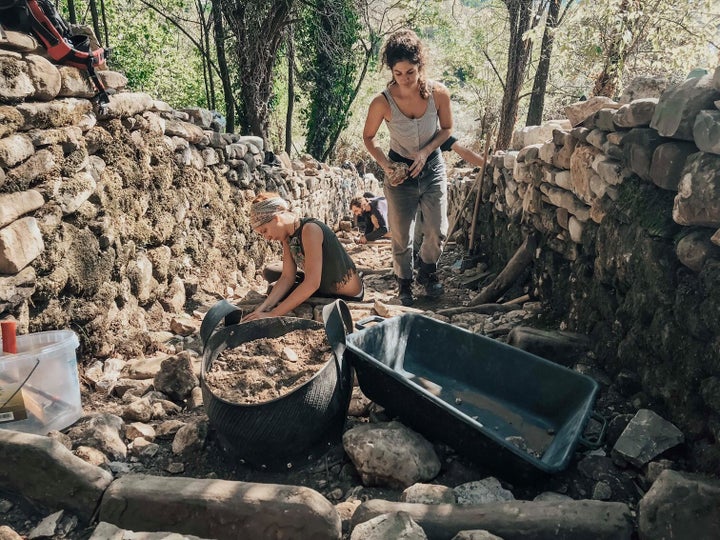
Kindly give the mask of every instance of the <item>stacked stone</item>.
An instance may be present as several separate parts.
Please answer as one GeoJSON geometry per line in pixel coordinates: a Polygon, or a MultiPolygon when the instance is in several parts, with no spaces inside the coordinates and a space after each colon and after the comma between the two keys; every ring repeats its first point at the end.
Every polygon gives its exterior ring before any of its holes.
{"type": "Polygon", "coordinates": [[[567,121],[550,121],[540,126],[527,127],[515,132],[511,150],[496,153],[492,158],[494,186],[489,197],[496,210],[513,218],[520,215],[535,228],[553,239],[549,245],[571,260],[577,256],[579,246],[589,241],[596,229],[591,225],[602,223],[609,211],[624,204],[623,196],[643,183],[676,193],[671,211],[673,223],[684,226],[704,227],[689,234],[678,244],[677,253],[683,264],[698,272],[708,257],[717,257],[720,244],[720,83],[720,67],[714,73],[690,79],[670,88],[656,80],[633,86],[618,103],[601,96],[566,107],[567,121]],[[662,92],[651,98],[652,92],[662,92]]]}
{"type": "Polygon", "coordinates": [[[353,171],[321,165],[308,157],[294,162],[266,151],[261,138],[220,132],[223,122],[216,113],[198,108],[177,110],[145,93],[128,91],[125,76],[105,69],[98,74],[111,93],[108,106],[100,110],[92,99],[96,91],[84,72],[72,67],[55,65],[42,56],[33,39],[22,33],[7,32],[8,40],[0,44],[0,232],[0,318],[15,317],[23,332],[68,327],[82,328],[88,352],[102,357],[111,354],[121,345],[139,354],[148,343],[147,331],[167,313],[181,312],[188,297],[199,292],[224,295],[230,287],[255,278],[256,270],[275,249],[251,233],[247,217],[249,203],[260,190],[277,191],[302,213],[336,224],[348,213],[350,199],[357,193],[378,188],[372,177],[364,181],[353,171]]]}

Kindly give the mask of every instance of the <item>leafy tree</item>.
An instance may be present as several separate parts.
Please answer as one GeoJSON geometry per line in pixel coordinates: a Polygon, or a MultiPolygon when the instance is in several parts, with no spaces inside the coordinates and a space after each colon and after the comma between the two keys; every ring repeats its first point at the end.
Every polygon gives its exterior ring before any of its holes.
{"type": "Polygon", "coordinates": [[[507,67],[504,84],[504,90],[500,114],[500,124],[496,143],[498,148],[507,148],[510,143],[517,116],[519,99],[526,72],[526,68],[531,50],[531,44],[525,35],[533,23],[533,0],[502,0],[507,8],[508,16],[509,38],[507,54],[507,67]]]}
{"type": "Polygon", "coordinates": [[[306,11],[302,30],[301,47],[305,51],[303,79],[308,89],[310,105],[304,112],[307,130],[306,149],[310,154],[323,161],[327,159],[341,131],[346,127],[349,105],[355,97],[356,78],[358,69],[358,54],[354,46],[359,36],[360,26],[359,19],[354,0],[317,0],[315,4],[306,11]]]}
{"type": "Polygon", "coordinates": [[[233,57],[240,86],[240,94],[241,100],[238,121],[243,131],[262,137],[267,142],[269,133],[269,105],[272,97],[273,75],[279,49],[284,39],[285,30],[290,23],[297,0],[220,0],[225,18],[228,22],[228,29],[232,32],[234,39],[233,57]]]}
{"type": "Polygon", "coordinates": [[[615,97],[622,93],[622,83],[638,76],[664,77],[670,80],[682,79],[692,67],[711,67],[717,64],[717,52],[720,47],[718,28],[720,24],[720,4],[715,0],[646,0],[642,2],[623,0],[605,0],[601,2],[579,2],[559,32],[556,42],[559,48],[555,87],[573,88],[573,96],[598,93],[615,97]]]}

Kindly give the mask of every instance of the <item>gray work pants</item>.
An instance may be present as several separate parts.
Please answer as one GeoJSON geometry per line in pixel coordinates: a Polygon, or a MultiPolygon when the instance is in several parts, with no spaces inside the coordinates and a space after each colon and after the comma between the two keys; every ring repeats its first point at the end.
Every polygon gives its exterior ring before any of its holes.
{"type": "Polygon", "coordinates": [[[396,276],[402,279],[413,279],[413,255],[412,238],[416,214],[419,209],[423,217],[419,224],[422,228],[423,240],[420,249],[420,259],[427,264],[436,264],[440,257],[443,243],[446,238],[448,228],[447,205],[447,178],[444,160],[439,156],[430,160],[416,179],[408,179],[404,183],[394,187],[386,183],[384,187],[384,192],[388,205],[388,219],[392,233],[393,270],[396,276]]]}

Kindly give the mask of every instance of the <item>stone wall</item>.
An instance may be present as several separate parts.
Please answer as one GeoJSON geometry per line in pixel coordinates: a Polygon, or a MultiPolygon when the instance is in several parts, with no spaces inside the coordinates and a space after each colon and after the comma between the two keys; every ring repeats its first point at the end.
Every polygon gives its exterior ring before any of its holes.
{"type": "Polygon", "coordinates": [[[26,35],[7,31],[9,41],[0,44],[0,210],[0,318],[16,317],[23,333],[68,327],[80,335],[85,356],[149,352],[148,330],[167,330],[161,323],[167,314],[192,309],[200,295],[222,298],[232,289],[245,286],[268,257],[278,257],[278,250],[253,233],[248,223],[249,202],[262,190],[279,191],[301,215],[311,215],[335,225],[349,212],[349,199],[358,192],[380,189],[371,175],[362,181],[354,171],[331,167],[307,157],[296,161],[264,151],[262,139],[218,132],[217,116],[203,109],[176,110],[146,94],[127,91],[125,77],[112,71],[98,72],[107,86],[116,89],[106,110],[100,110],[91,100],[96,90],[77,68],[55,66],[38,53],[37,44],[26,35]]]}
{"type": "MultiPolygon", "coordinates": [[[[720,459],[720,211],[720,67],[714,72],[657,93],[662,84],[634,86],[633,101],[596,98],[567,107],[567,118],[520,130],[514,134],[512,149],[494,154],[480,189],[481,197],[475,247],[494,268],[502,268],[526,235],[535,234],[540,241],[531,272],[531,294],[541,300],[562,328],[591,335],[598,361],[615,377],[627,381],[626,387],[639,406],[651,405],[664,411],[696,443],[694,456],[700,468],[717,471],[720,459]]],[[[473,178],[454,181],[451,190],[454,206],[476,182],[473,178]]],[[[468,233],[472,204],[468,204],[461,218],[462,235],[468,233]]]]}

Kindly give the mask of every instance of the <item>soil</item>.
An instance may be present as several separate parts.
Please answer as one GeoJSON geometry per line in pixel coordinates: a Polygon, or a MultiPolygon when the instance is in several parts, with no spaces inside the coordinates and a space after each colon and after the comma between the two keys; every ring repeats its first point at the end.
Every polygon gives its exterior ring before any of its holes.
{"type": "Polygon", "coordinates": [[[206,381],[216,396],[233,403],[250,404],[266,402],[280,397],[301,386],[318,372],[331,357],[332,352],[324,329],[306,329],[293,331],[276,338],[263,338],[250,341],[236,348],[222,350],[206,375],[206,381]]]}
{"type": "MultiPolygon", "coordinates": [[[[315,489],[333,503],[374,499],[399,500],[402,490],[364,485],[345,451],[339,434],[279,467],[251,467],[231,452],[211,424],[202,448],[179,456],[173,453],[172,438],[156,438],[157,452],[152,455],[128,455],[127,461],[103,464],[117,476],[129,473],[216,479],[304,486],[315,489]]],[[[250,399],[262,400],[289,390],[291,384],[300,384],[300,378],[293,379],[291,362],[283,359],[283,349],[289,346],[296,354],[310,376],[328,360],[324,330],[319,330],[320,338],[311,339],[305,331],[287,336],[287,340],[257,340],[265,371],[259,370],[241,385],[263,384],[271,386],[261,391],[235,391],[244,404],[250,399]]],[[[397,305],[389,242],[358,246],[348,242],[347,250],[358,266],[366,271],[365,278],[366,293],[364,301],[368,311],[378,302],[397,305]]],[[[610,459],[602,456],[595,457],[577,452],[567,470],[530,485],[503,484],[518,499],[530,500],[544,491],[563,493],[576,499],[589,498],[596,482],[587,471],[577,467],[580,460],[594,460],[598,468],[610,459]]],[[[441,280],[447,289],[441,298],[425,297],[421,288],[415,286],[416,300],[414,309],[434,311],[463,305],[472,293],[461,284],[465,276],[455,270],[463,253],[452,245],[445,250],[440,262],[441,280]]],[[[480,460],[469,460],[447,445],[435,442],[434,447],[442,465],[440,473],[431,483],[452,487],[498,474],[483,467],[480,460]]],[[[0,492],[0,525],[7,524],[24,536],[44,518],[58,509],[42,509],[25,504],[17,498],[0,492]]],[[[95,388],[83,372],[93,363],[93,358],[79,358],[83,408],[86,414],[107,413],[121,415],[126,404],[121,398],[99,387],[95,388]]],[[[353,390],[353,402],[344,427],[345,431],[363,423],[393,420],[379,404],[370,403],[358,387],[353,390]]],[[[220,377],[239,375],[251,352],[236,349],[220,355],[210,375],[218,380],[215,384],[232,392],[233,384],[220,377]]],[[[626,502],[634,508],[642,494],[638,487],[640,476],[629,469],[614,476],[612,500],[626,502]]],[[[636,408],[603,387],[595,409],[609,418],[634,412],[636,408]]],[[[55,539],[88,540],[94,529],[94,524],[78,524],[55,539]]],[[[199,407],[162,419],[171,420],[209,422],[204,407],[199,407]]],[[[489,317],[499,320],[490,335],[503,341],[512,326],[499,314],[489,317]]],[[[178,337],[165,345],[200,352],[200,340],[178,337]]],[[[528,291],[516,285],[500,301],[519,297],[528,291]]],[[[259,281],[254,291],[256,299],[265,292],[267,284],[259,281]]],[[[525,325],[548,324],[546,317],[536,320],[523,319],[525,325]]],[[[218,300],[208,297],[207,309],[218,300]]],[[[462,324],[462,317],[455,317],[452,324],[462,324]]],[[[355,323],[364,314],[353,313],[355,323]]],[[[242,297],[228,299],[240,303],[242,297]]]]}

